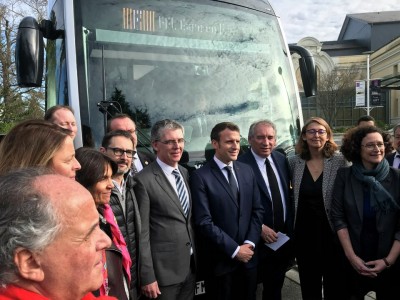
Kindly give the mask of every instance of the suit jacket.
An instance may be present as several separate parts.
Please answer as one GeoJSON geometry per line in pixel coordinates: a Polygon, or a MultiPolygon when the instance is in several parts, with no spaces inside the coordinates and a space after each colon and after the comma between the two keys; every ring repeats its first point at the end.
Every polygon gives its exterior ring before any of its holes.
{"type": "Polygon", "coordinates": [[[138,157],[143,167],[144,168],[148,166],[148,165],[154,161],[155,161],[155,155],[149,152],[138,152],[138,157]]]}
{"type": "MultiPolygon", "coordinates": [[[[360,237],[363,226],[363,206],[364,200],[363,183],[357,179],[352,173],[351,167],[339,169],[337,175],[334,187],[331,216],[335,231],[337,231],[343,228],[348,228],[350,239],[354,250],[356,254],[360,255],[361,244],[360,237]]],[[[400,240],[400,211],[396,209],[384,214],[378,210],[376,217],[376,226],[379,235],[378,258],[387,256],[393,244],[394,240],[400,240]]],[[[391,194],[396,203],[400,206],[400,170],[390,168],[389,174],[381,183],[384,188],[391,194]]]]}
{"type": "Polygon", "coordinates": [[[390,166],[397,168],[397,166],[393,166],[394,159],[397,154],[397,152],[392,152],[394,153],[391,153],[387,155],[386,156],[387,161],[388,161],[390,166]]]}
{"type": "MultiPolygon", "coordinates": [[[[348,163],[342,155],[341,153],[337,152],[329,158],[324,158],[324,163],[322,185],[323,196],[325,211],[332,229],[333,229],[333,224],[330,216],[331,204],[332,198],[333,186],[336,176],[337,170],[341,167],[348,165],[348,163]]],[[[301,159],[299,155],[289,157],[289,163],[291,174],[294,197],[295,210],[295,214],[297,214],[297,210],[299,197],[300,187],[302,180],[304,171],[306,164],[305,160],[301,159]]]]}
{"type": "MultiPolygon", "coordinates": [[[[193,229],[191,223],[191,205],[188,213],[188,217],[185,217],[179,198],[158,163],[155,161],[135,176],[137,183],[135,187],[135,192],[138,202],[142,223],[142,229],[140,239],[140,277],[142,286],[157,281],[160,286],[165,286],[180,283],[184,281],[190,270],[191,249],[195,250],[193,229]]],[[[182,174],[189,193],[189,201],[191,202],[191,198],[188,183],[188,171],[179,165],[179,170],[182,174]]]]}
{"type": "MultiPolygon", "coordinates": [[[[203,239],[202,249],[207,256],[208,267],[206,271],[210,271],[215,275],[222,275],[233,271],[239,266],[240,262],[231,258],[237,247],[243,244],[246,239],[257,245],[260,237],[263,211],[260,201],[260,196],[252,169],[248,166],[240,162],[234,162],[233,166],[239,187],[239,201],[236,200],[224,175],[212,158],[208,163],[199,169],[193,172],[191,176],[191,185],[193,201],[193,209],[194,221],[199,233],[203,239]]],[[[257,262],[254,256],[245,266],[250,268],[256,266],[257,262]]]]}
{"type": "MultiPolygon", "coordinates": [[[[288,236],[292,236],[293,232],[294,212],[294,207],[292,193],[290,186],[290,173],[288,163],[285,155],[277,151],[274,151],[270,154],[277,168],[279,177],[282,185],[286,209],[285,222],[288,236]]],[[[251,166],[256,177],[256,179],[260,193],[261,201],[264,209],[263,222],[267,227],[273,228],[273,213],[272,200],[269,192],[253,153],[249,150],[238,158],[238,160],[251,166]]]]}

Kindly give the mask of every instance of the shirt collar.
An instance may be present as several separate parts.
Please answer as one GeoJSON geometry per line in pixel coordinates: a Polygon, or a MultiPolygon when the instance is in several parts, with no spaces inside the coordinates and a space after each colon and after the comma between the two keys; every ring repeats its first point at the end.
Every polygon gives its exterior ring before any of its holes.
{"type": "Polygon", "coordinates": [[[229,166],[233,168],[233,163],[232,161],[227,164],[224,163],[220,160],[214,155],[214,157],[213,157],[215,162],[221,170],[225,168],[227,166],[229,166]]]}
{"type": "Polygon", "coordinates": [[[175,168],[163,162],[157,157],[157,159],[156,160],[159,165],[164,172],[168,174],[172,174],[173,170],[178,169],[178,167],[175,168]]]}
{"type": "Polygon", "coordinates": [[[254,152],[252,148],[251,147],[251,151],[258,165],[262,165],[261,166],[265,165],[265,160],[267,159],[271,162],[272,161],[271,156],[270,154],[267,158],[266,158],[260,156],[254,152]]]}

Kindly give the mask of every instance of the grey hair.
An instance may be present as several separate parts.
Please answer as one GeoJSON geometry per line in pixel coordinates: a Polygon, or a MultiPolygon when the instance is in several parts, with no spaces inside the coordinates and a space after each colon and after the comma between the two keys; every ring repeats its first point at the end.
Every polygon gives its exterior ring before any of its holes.
{"type": "Polygon", "coordinates": [[[400,123],[396,124],[393,128],[393,136],[394,136],[397,129],[400,128],[400,123]]]}
{"type": "Polygon", "coordinates": [[[255,122],[250,125],[248,134],[248,138],[249,138],[253,137],[255,132],[255,128],[259,125],[264,125],[272,127],[275,133],[275,137],[277,133],[277,132],[275,124],[271,121],[266,119],[262,120],[260,120],[255,122]]]}
{"type": "Polygon", "coordinates": [[[14,256],[17,249],[22,248],[34,252],[39,252],[46,248],[55,238],[61,230],[61,222],[57,212],[46,194],[45,195],[35,187],[35,182],[39,177],[50,173],[46,170],[37,168],[30,168],[10,172],[0,177],[0,281],[0,285],[4,285],[16,281],[18,272],[17,267],[14,262],[14,256]]]}
{"type": "Polygon", "coordinates": [[[151,130],[151,140],[152,142],[161,140],[162,135],[164,130],[178,130],[178,129],[182,130],[182,131],[184,135],[184,128],[181,124],[174,120],[167,119],[163,119],[165,120],[158,121],[154,124],[151,130]]]}

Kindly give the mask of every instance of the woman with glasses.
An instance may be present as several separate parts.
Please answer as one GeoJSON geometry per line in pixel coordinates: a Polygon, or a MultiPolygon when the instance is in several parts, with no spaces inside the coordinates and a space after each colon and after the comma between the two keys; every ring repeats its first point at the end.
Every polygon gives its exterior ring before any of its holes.
{"type": "Polygon", "coordinates": [[[384,155],[391,152],[390,135],[373,126],[355,128],[346,133],[343,139],[341,151],[348,161],[352,162],[352,166],[339,169],[334,186],[331,215],[334,227],[347,258],[346,270],[344,274],[349,292],[348,299],[362,299],[370,291],[376,291],[376,299],[395,299],[399,296],[398,269],[396,262],[400,252],[400,171],[390,167],[384,155]]]}
{"type": "Polygon", "coordinates": [[[301,286],[303,300],[334,299],[341,299],[340,290],[340,248],[333,231],[333,226],[329,216],[333,186],[337,170],[347,164],[341,153],[337,152],[338,147],[333,140],[333,133],[325,120],[314,116],[306,122],[302,129],[296,148],[297,155],[289,158],[292,180],[296,215],[295,220],[295,251],[301,286]]]}
{"type": "Polygon", "coordinates": [[[112,176],[117,172],[118,168],[117,164],[107,155],[99,151],[89,148],[79,148],[76,152],[76,156],[81,165],[81,169],[77,173],[76,180],[84,186],[92,195],[99,214],[100,222],[100,228],[109,236],[112,241],[111,247],[105,250],[103,259],[106,263],[103,269],[103,283],[99,290],[96,294],[113,296],[121,300],[130,299],[129,292],[129,288],[131,259],[124,239],[119,228],[112,210],[109,204],[110,200],[111,192],[114,186],[112,180],[112,176]]]}

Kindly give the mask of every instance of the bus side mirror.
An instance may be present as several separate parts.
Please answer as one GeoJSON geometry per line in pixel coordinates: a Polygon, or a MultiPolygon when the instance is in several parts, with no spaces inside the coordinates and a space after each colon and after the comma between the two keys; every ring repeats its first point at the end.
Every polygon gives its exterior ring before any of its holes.
{"type": "Polygon", "coordinates": [[[17,82],[20,87],[40,87],[42,82],[44,59],[44,46],[43,35],[36,20],[32,17],[25,17],[19,24],[16,43],[15,58],[17,74],[17,82]]]}
{"type": "Polygon", "coordinates": [[[316,71],[314,59],[312,55],[308,50],[303,47],[295,45],[289,45],[289,49],[292,54],[294,52],[300,55],[299,64],[301,76],[306,97],[316,96],[317,92],[317,88],[316,71]]]}

